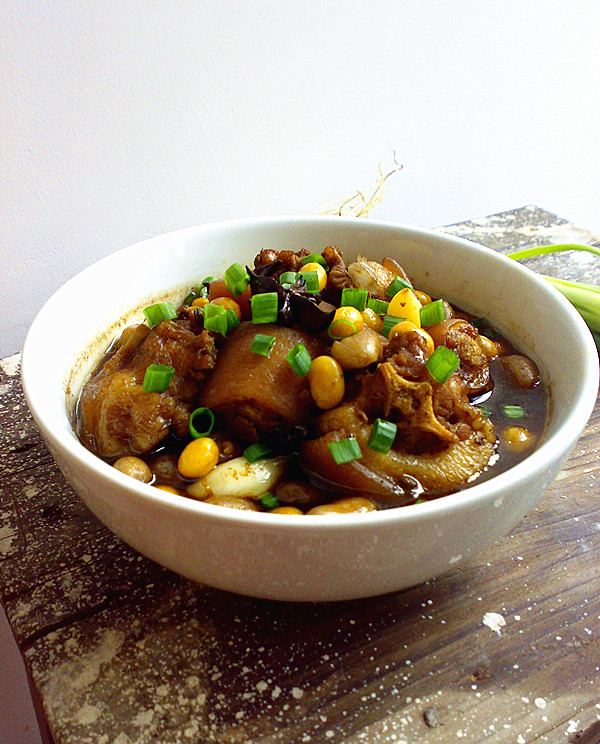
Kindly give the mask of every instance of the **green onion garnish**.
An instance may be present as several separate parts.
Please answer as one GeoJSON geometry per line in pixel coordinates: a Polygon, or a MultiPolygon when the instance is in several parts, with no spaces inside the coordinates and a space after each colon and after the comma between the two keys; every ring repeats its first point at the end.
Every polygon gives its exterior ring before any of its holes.
{"type": "Polygon", "coordinates": [[[254,337],[251,343],[250,351],[255,354],[268,357],[272,348],[275,343],[275,337],[264,334],[257,333],[254,337]]]}
{"type": "Polygon", "coordinates": [[[254,295],[251,298],[252,323],[256,324],[273,323],[277,322],[278,312],[278,296],[276,292],[270,292],[254,295]]]}
{"type": "Polygon", "coordinates": [[[388,297],[392,298],[401,290],[405,288],[413,289],[412,285],[408,282],[401,278],[396,276],[389,285],[386,291],[388,297]]]}
{"type": "Polygon", "coordinates": [[[173,367],[166,365],[153,364],[146,367],[142,388],[144,392],[164,392],[168,387],[175,371],[173,367]]]}
{"type": "Polygon", "coordinates": [[[515,419],[524,418],[526,415],[526,413],[522,406],[518,405],[504,405],[502,408],[504,415],[509,418],[515,419]]]}
{"type": "Polygon", "coordinates": [[[342,291],[341,306],[351,306],[362,312],[366,308],[368,296],[368,293],[366,289],[354,288],[344,288],[342,291]]]}
{"type": "Polygon", "coordinates": [[[328,335],[334,340],[340,340],[348,337],[357,333],[357,328],[355,324],[348,320],[343,318],[341,318],[331,323],[328,329],[328,335]],[[352,329],[350,334],[341,330],[342,326],[348,326],[352,329]],[[335,331],[336,327],[340,330],[337,334],[335,331]]]}
{"type": "Polygon", "coordinates": [[[377,418],[373,425],[371,435],[368,444],[369,448],[383,454],[387,454],[393,444],[397,430],[396,424],[379,418],[377,418]]]}
{"type": "Polygon", "coordinates": [[[477,404],[476,407],[486,418],[490,418],[491,414],[491,410],[489,406],[485,404],[481,403],[483,404],[477,404]]]}
{"type": "Polygon", "coordinates": [[[234,309],[230,308],[226,310],[227,328],[227,332],[241,323],[234,309]]]}
{"type": "Polygon", "coordinates": [[[145,308],[143,312],[151,329],[152,328],[159,324],[163,320],[169,320],[177,317],[177,313],[171,302],[166,302],[158,303],[145,308]]]}
{"type": "Polygon", "coordinates": [[[445,383],[451,375],[460,365],[460,361],[457,355],[451,350],[444,346],[438,346],[427,360],[426,365],[431,375],[435,381],[441,384],[445,383]]]}
{"type": "Polygon", "coordinates": [[[215,421],[215,416],[209,408],[201,407],[194,410],[190,416],[188,428],[191,437],[195,439],[208,436],[212,431],[215,421]],[[202,426],[199,429],[197,425],[198,420],[201,420],[204,419],[202,426]]]}
{"type": "Polygon", "coordinates": [[[281,284],[294,284],[297,280],[297,273],[292,271],[286,271],[281,274],[279,280],[281,284]]]}
{"type": "Polygon", "coordinates": [[[370,298],[367,303],[367,308],[373,310],[376,314],[381,315],[386,315],[390,303],[386,301],[374,298],[370,298]]]}
{"type": "Polygon", "coordinates": [[[398,323],[406,319],[404,318],[394,316],[386,315],[384,319],[381,333],[388,339],[391,329],[398,323]]]}
{"type": "Polygon", "coordinates": [[[267,456],[272,453],[272,449],[266,445],[259,443],[253,443],[246,448],[243,453],[244,458],[250,463],[253,463],[267,456]]]}
{"type": "Polygon", "coordinates": [[[220,305],[211,304],[209,303],[202,308],[204,316],[204,325],[205,329],[226,335],[228,328],[228,316],[226,308],[220,305]]]}
{"type": "Polygon", "coordinates": [[[308,256],[304,257],[301,260],[303,266],[309,263],[318,263],[324,267],[328,272],[329,268],[327,263],[323,257],[320,254],[314,253],[308,256]]]}
{"type": "Polygon", "coordinates": [[[211,282],[216,281],[215,277],[211,275],[209,275],[202,280],[201,284],[204,286],[210,285],[211,282]]]}
{"type": "Polygon", "coordinates": [[[303,376],[307,375],[310,369],[312,361],[310,354],[303,344],[299,343],[293,347],[287,355],[286,358],[295,373],[299,376],[303,376]]]}
{"type": "Polygon", "coordinates": [[[272,511],[280,506],[280,502],[274,494],[268,492],[261,496],[259,500],[262,506],[268,511],[272,511]]]}
{"type": "Polygon", "coordinates": [[[420,319],[422,327],[428,327],[441,322],[445,319],[445,307],[442,299],[438,299],[421,307],[420,314],[420,319]]]}
{"type": "Polygon", "coordinates": [[[250,278],[244,267],[238,263],[234,263],[225,271],[224,280],[227,287],[235,298],[244,292],[249,284],[250,278]]]}
{"type": "Polygon", "coordinates": [[[335,463],[339,465],[343,464],[362,458],[362,453],[355,437],[349,437],[351,438],[333,442],[327,444],[335,463]]]}
{"type": "Polygon", "coordinates": [[[302,271],[298,276],[304,279],[306,288],[307,291],[312,294],[316,294],[320,292],[319,285],[319,279],[318,275],[316,271],[302,271]]]}

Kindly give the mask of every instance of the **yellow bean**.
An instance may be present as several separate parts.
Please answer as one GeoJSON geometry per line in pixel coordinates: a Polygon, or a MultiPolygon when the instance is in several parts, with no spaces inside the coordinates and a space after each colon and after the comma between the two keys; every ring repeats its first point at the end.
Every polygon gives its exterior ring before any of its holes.
{"type": "Polygon", "coordinates": [[[199,297],[201,298],[197,298],[192,301],[192,306],[201,308],[208,304],[209,304],[209,302],[208,298],[204,297],[199,297]]]}
{"type": "Polygon", "coordinates": [[[204,503],[206,503],[233,509],[242,510],[260,511],[260,508],[252,501],[248,499],[230,496],[219,496],[213,495],[205,499],[204,503]]]}
{"type": "Polygon", "coordinates": [[[377,510],[376,504],[369,499],[362,497],[349,497],[327,504],[325,504],[314,507],[307,512],[308,515],[342,514],[355,513],[364,513],[377,510]]]}
{"type": "Polygon", "coordinates": [[[290,506],[281,506],[274,509],[269,513],[274,514],[280,514],[299,515],[303,515],[302,511],[296,507],[290,506]]]}
{"type": "Polygon", "coordinates": [[[432,298],[426,293],[420,290],[414,290],[414,292],[416,296],[419,300],[422,306],[430,303],[432,302],[432,298]]]}
{"type": "Polygon", "coordinates": [[[508,448],[514,452],[523,452],[531,448],[535,440],[535,435],[524,427],[516,425],[509,427],[502,432],[501,436],[508,448]]]}
{"type": "Polygon", "coordinates": [[[427,357],[431,356],[435,348],[434,340],[428,332],[415,324],[411,321],[407,320],[403,320],[395,324],[390,331],[389,336],[389,342],[396,336],[404,336],[407,338],[407,342],[410,343],[410,338],[411,334],[421,339],[425,346],[427,357]]]}
{"type": "Polygon", "coordinates": [[[176,488],[172,486],[165,484],[160,484],[156,486],[156,488],[167,493],[178,495],[184,495],[183,492],[176,488]]]}
{"type": "Polygon", "coordinates": [[[149,483],[152,479],[152,472],[148,464],[138,457],[132,456],[124,456],[114,462],[113,467],[123,473],[135,479],[144,483],[149,483]]]}
{"type": "Polygon", "coordinates": [[[411,288],[402,288],[392,299],[389,304],[387,314],[394,317],[404,318],[413,322],[416,326],[421,327],[420,312],[422,306],[419,300],[411,288]]]}
{"type": "Polygon", "coordinates": [[[371,308],[366,308],[361,314],[365,325],[378,333],[382,333],[383,323],[383,317],[378,315],[371,308]]]}
{"type": "Polygon", "coordinates": [[[326,410],[333,408],[341,402],[345,393],[345,380],[341,365],[331,356],[323,355],[313,359],[308,375],[309,388],[314,401],[319,408],[326,410]]]}
{"type": "Polygon", "coordinates": [[[300,273],[311,271],[315,271],[317,274],[319,286],[319,291],[322,291],[325,287],[327,283],[327,273],[324,267],[318,263],[314,262],[311,262],[306,264],[300,269],[300,273]]]}
{"type": "Polygon", "coordinates": [[[342,306],[336,310],[333,320],[329,327],[330,335],[336,339],[347,338],[361,331],[364,327],[364,320],[360,311],[352,306],[342,306]]]}
{"type": "Polygon", "coordinates": [[[195,479],[203,477],[215,467],[219,458],[219,450],[215,441],[208,437],[202,437],[193,440],[187,445],[181,453],[178,460],[178,469],[179,473],[183,478],[190,479],[195,479]]]}

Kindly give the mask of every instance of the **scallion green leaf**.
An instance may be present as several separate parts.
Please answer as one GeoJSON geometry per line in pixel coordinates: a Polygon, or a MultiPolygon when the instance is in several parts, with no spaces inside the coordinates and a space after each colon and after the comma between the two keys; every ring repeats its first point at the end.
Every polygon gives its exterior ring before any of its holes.
{"type": "Polygon", "coordinates": [[[227,328],[227,332],[240,324],[240,320],[237,315],[237,314],[233,308],[229,308],[226,310],[227,328]]]}
{"type": "Polygon", "coordinates": [[[251,299],[252,322],[255,324],[274,323],[277,321],[278,313],[278,296],[276,292],[270,292],[253,295],[251,299]]]}
{"type": "Polygon", "coordinates": [[[328,447],[335,463],[339,465],[347,463],[362,458],[362,453],[355,437],[349,437],[351,438],[328,443],[328,447]]]}
{"type": "Polygon", "coordinates": [[[295,373],[299,376],[303,376],[307,375],[310,369],[312,361],[310,354],[303,344],[299,343],[294,346],[287,355],[286,358],[295,373]]]}
{"type": "Polygon", "coordinates": [[[526,413],[523,407],[519,405],[505,405],[501,407],[503,412],[506,417],[514,419],[518,419],[526,417],[526,413]]]}
{"type": "Polygon", "coordinates": [[[190,416],[188,428],[190,435],[193,439],[209,436],[213,428],[215,421],[214,415],[210,409],[205,407],[201,407],[194,410],[190,416]],[[197,423],[201,420],[202,424],[197,423]]]}
{"type": "Polygon", "coordinates": [[[271,454],[273,450],[268,446],[259,442],[250,445],[244,450],[243,455],[246,460],[250,463],[253,463],[271,454]]]}
{"type": "Polygon", "coordinates": [[[261,504],[267,511],[271,511],[279,507],[280,503],[276,496],[270,492],[268,492],[261,496],[259,500],[261,504]]]}
{"type": "Polygon", "coordinates": [[[234,263],[225,271],[224,280],[227,287],[235,298],[245,291],[249,284],[250,278],[245,268],[238,263],[234,263]]]}
{"type": "Polygon", "coordinates": [[[366,308],[368,297],[368,293],[366,289],[356,288],[344,288],[342,291],[341,306],[351,306],[362,312],[366,308]]]}
{"type": "Polygon", "coordinates": [[[404,318],[394,316],[386,315],[384,319],[381,333],[388,339],[391,329],[398,323],[406,319],[404,318]]]}
{"type": "Polygon", "coordinates": [[[386,293],[388,297],[392,298],[401,290],[405,288],[413,289],[412,285],[408,282],[398,276],[396,276],[388,286],[386,293]]]}
{"type": "Polygon", "coordinates": [[[153,364],[146,367],[142,388],[144,392],[162,392],[167,389],[175,372],[174,368],[168,365],[153,364]]]}
{"type": "Polygon", "coordinates": [[[226,335],[228,328],[228,317],[226,308],[221,305],[209,304],[204,305],[202,309],[204,317],[204,326],[206,330],[208,330],[226,335]]]}
{"type": "Polygon", "coordinates": [[[373,310],[376,314],[381,315],[386,315],[390,303],[386,301],[375,298],[370,298],[367,303],[367,308],[373,310]]]}
{"type": "Polygon", "coordinates": [[[426,365],[431,375],[435,381],[441,384],[445,383],[451,375],[457,370],[460,365],[460,361],[457,355],[450,349],[444,346],[438,346],[427,360],[426,365]]]}
{"type": "Polygon", "coordinates": [[[316,271],[303,271],[297,275],[304,280],[307,291],[312,294],[316,294],[319,293],[319,277],[316,271]]]}
{"type": "Polygon", "coordinates": [[[292,284],[296,283],[298,276],[296,272],[290,271],[286,271],[281,274],[279,280],[281,284],[292,284]]]}
{"type": "Polygon", "coordinates": [[[268,357],[272,348],[276,341],[275,337],[264,334],[257,333],[254,337],[251,343],[250,351],[255,354],[268,357]]]}
{"type": "Polygon", "coordinates": [[[309,263],[318,263],[322,266],[328,271],[329,267],[325,260],[319,253],[313,253],[308,256],[302,257],[301,261],[303,266],[309,263]]]}
{"type": "Polygon", "coordinates": [[[394,423],[378,418],[377,418],[373,425],[370,438],[368,443],[368,447],[373,450],[383,454],[387,454],[394,442],[397,431],[397,427],[394,423]]]}
{"type": "Polygon", "coordinates": [[[171,302],[166,302],[158,303],[145,308],[143,312],[150,327],[152,328],[159,324],[163,320],[169,320],[177,317],[177,313],[171,302]]]}
{"type": "Polygon", "coordinates": [[[421,327],[428,327],[441,322],[445,319],[446,313],[444,304],[442,299],[438,299],[421,307],[420,314],[421,327]]]}

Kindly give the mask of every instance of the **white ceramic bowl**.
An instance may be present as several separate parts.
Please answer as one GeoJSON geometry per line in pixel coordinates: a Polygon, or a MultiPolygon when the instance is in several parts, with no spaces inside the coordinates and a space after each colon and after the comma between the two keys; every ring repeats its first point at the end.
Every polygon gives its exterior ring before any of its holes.
{"type": "Polygon", "coordinates": [[[593,409],[598,389],[598,358],[592,337],[576,310],[548,283],[514,261],[474,243],[429,230],[372,220],[321,216],[255,219],[209,224],[157,237],[124,249],[89,267],[64,285],[43,307],[30,329],[22,354],[22,377],[28,404],[51,452],[69,483],[100,520],[138,551],[178,573],[202,583],[243,594],[282,600],[336,600],[371,596],[411,586],[452,569],[511,529],[537,502],[567,459],[593,409]],[[550,393],[550,419],[541,446],[520,464],[488,481],[435,501],[373,513],[305,518],[231,510],[166,493],[125,476],[87,451],[76,438],[71,425],[74,402],[83,382],[112,337],[128,323],[142,318],[141,308],[162,298],[181,299],[189,286],[206,274],[221,275],[231,262],[249,263],[261,248],[320,251],[334,243],[349,259],[360,252],[375,259],[393,255],[404,267],[417,286],[484,316],[537,362],[550,393]]]}

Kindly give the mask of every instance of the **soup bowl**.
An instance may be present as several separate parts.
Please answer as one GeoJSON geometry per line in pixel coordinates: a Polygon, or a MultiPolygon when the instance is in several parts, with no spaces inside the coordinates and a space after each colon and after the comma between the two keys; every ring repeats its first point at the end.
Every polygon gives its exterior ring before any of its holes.
{"type": "Polygon", "coordinates": [[[598,388],[598,357],[591,334],[575,308],[546,281],[513,260],[477,244],[436,231],[377,220],[326,216],[297,216],[226,221],[189,228],[143,241],[106,257],[71,279],[48,300],[31,326],[22,353],[22,379],[28,405],[48,447],[67,481],[98,519],[141,554],[192,580],[228,591],[263,598],[297,601],[329,601],[373,596],[412,586],[455,568],[515,526],[536,504],[568,458],[594,407],[598,388]],[[73,429],[78,394],[112,339],[128,324],[143,320],[142,310],[146,305],[169,299],[179,303],[193,285],[205,275],[221,276],[233,261],[248,265],[262,248],[320,251],[333,243],[351,260],[359,253],[378,261],[384,256],[396,258],[419,288],[490,320],[491,324],[536,362],[549,395],[549,414],[540,445],[520,463],[490,479],[437,500],[374,512],[303,517],[228,509],[165,492],[123,474],[82,447],[73,429]]]}

